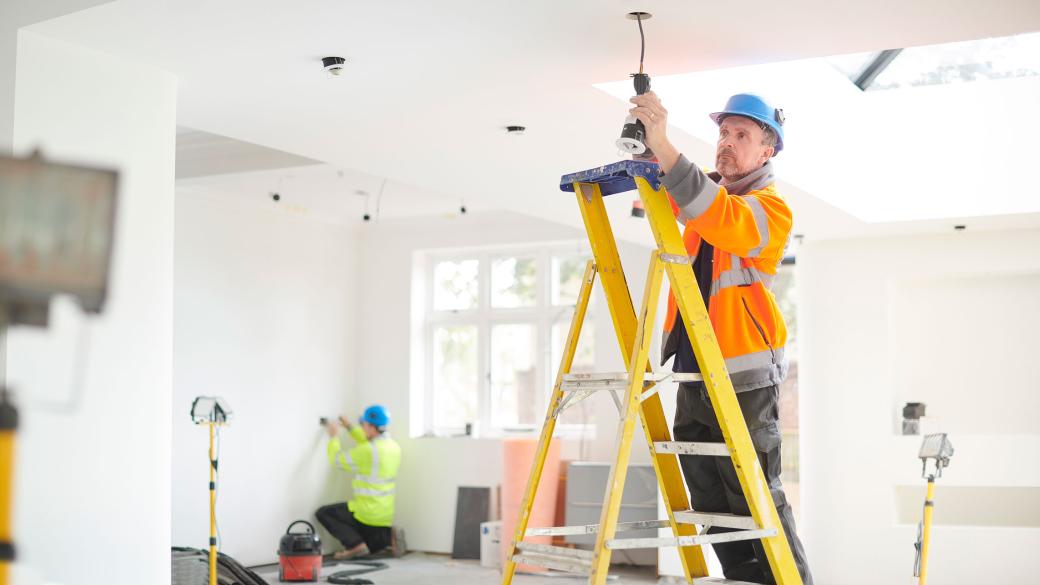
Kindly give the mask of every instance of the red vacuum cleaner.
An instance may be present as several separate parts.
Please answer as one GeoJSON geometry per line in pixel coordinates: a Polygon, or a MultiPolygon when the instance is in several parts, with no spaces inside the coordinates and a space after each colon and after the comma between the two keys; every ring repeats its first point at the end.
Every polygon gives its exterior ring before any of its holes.
{"type": "Polygon", "coordinates": [[[299,582],[304,581],[315,582],[319,580],[322,563],[321,543],[313,525],[303,520],[297,520],[289,525],[286,532],[281,538],[278,552],[279,556],[279,579],[283,582],[299,582]],[[298,524],[306,525],[308,532],[292,532],[293,527],[298,524]]]}

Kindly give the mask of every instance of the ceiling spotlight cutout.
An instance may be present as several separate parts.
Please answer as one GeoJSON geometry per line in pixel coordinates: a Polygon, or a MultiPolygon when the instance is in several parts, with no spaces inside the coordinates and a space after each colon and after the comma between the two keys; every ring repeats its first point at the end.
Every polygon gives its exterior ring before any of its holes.
{"type": "Polygon", "coordinates": [[[322,59],[323,67],[327,74],[334,77],[341,75],[346,59],[342,57],[324,57],[322,59]]]}

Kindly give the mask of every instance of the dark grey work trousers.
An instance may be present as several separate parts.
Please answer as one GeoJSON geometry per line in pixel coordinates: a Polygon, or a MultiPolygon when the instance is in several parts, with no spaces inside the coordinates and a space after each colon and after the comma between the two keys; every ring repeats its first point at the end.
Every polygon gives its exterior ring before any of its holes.
{"type": "MultiPolygon", "coordinates": [[[[812,585],[812,579],[801,542],[797,536],[794,518],[781,484],[781,436],[779,427],[778,386],[771,386],[736,394],[785,533],[789,542],[804,585],[812,585]]],[[[690,494],[693,510],[707,513],[728,513],[747,516],[750,512],[731,460],[726,457],[681,455],[679,459],[690,494]]],[[[693,442],[723,442],[723,436],[703,383],[680,383],[673,432],[676,441],[693,442]]],[[[727,579],[766,584],[775,584],[763,547],[759,540],[712,544],[727,579]]],[[[707,533],[729,532],[734,529],[712,527],[707,533]]]]}

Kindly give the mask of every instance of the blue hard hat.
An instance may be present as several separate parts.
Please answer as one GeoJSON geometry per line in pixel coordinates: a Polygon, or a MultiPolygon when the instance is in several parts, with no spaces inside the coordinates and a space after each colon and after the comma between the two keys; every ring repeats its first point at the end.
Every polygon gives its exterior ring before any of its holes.
{"type": "Polygon", "coordinates": [[[389,411],[380,405],[373,405],[366,408],[361,418],[361,422],[366,422],[377,427],[384,427],[388,425],[390,421],[389,411]]]}
{"type": "Polygon", "coordinates": [[[716,124],[720,124],[725,117],[732,115],[737,115],[749,118],[768,126],[774,131],[777,137],[777,143],[775,147],[774,156],[782,150],[784,137],[783,126],[785,120],[783,110],[772,106],[761,97],[753,94],[736,94],[729,98],[723,111],[713,113],[709,115],[716,124]]]}

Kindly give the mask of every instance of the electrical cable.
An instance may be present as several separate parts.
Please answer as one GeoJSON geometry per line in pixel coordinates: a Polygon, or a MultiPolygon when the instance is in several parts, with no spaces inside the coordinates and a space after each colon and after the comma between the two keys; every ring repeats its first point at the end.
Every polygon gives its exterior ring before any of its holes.
{"type": "Polygon", "coordinates": [[[387,184],[388,179],[384,178],[381,184],[379,191],[377,195],[376,204],[376,211],[375,216],[377,220],[380,217],[381,207],[381,202],[385,188],[387,184]]]}
{"type": "Polygon", "coordinates": [[[643,66],[645,50],[645,41],[643,29],[641,23],[641,14],[637,13],[636,18],[639,29],[641,41],[640,59],[639,68],[639,73],[642,74],[644,73],[643,66]]]}
{"type": "Polygon", "coordinates": [[[386,562],[378,561],[350,560],[349,564],[361,565],[363,568],[339,571],[328,576],[326,582],[336,585],[371,585],[372,581],[365,579],[355,579],[354,576],[365,574],[385,569],[389,566],[386,562]]]}

